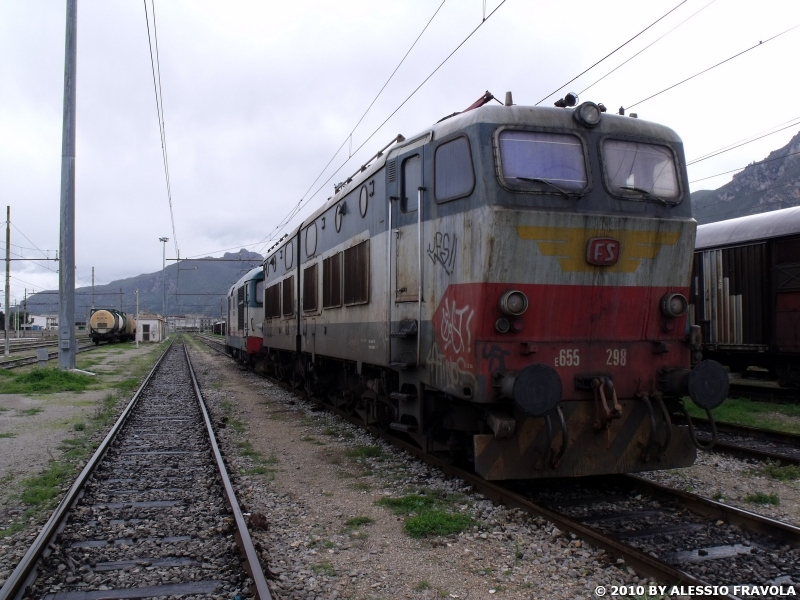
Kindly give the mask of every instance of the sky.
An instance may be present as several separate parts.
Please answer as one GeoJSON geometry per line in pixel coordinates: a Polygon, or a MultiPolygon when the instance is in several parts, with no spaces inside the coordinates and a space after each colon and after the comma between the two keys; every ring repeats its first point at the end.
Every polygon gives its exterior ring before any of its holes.
{"type": "MultiPolygon", "coordinates": [[[[179,0],[155,1],[158,51],[175,229],[173,233],[166,187],[144,5],[137,0],[78,0],[76,203],[76,285],[90,285],[92,266],[99,284],[161,269],[162,257],[216,256],[245,247],[263,254],[283,217],[302,200],[307,201],[292,224],[318,207],[347,176],[400,132],[407,137],[468,106],[487,90],[502,100],[509,90],[516,105],[550,104],[571,90],[616,112],[763,41],[759,47],[631,109],[641,118],[671,126],[682,138],[689,161],[744,139],[791,125],[787,129],[688,167],[692,190],[714,189],[730,181],[732,174],[706,178],[762,159],[800,131],[800,82],[793,65],[800,49],[800,28],[766,41],[800,23],[800,3],[795,0],[625,0],[554,2],[529,0],[406,0],[400,2],[301,0],[282,2],[179,0]],[[565,88],[560,87],[677,6],[673,12],[565,88]],[[382,128],[377,129],[474,29],[479,28],[382,128]],[[428,27],[361,123],[353,128],[429,21],[428,27]],[[629,59],[627,63],[591,87],[593,83],[629,59]],[[171,238],[164,249],[158,237],[171,238]]],[[[66,3],[62,0],[0,0],[0,207],[11,206],[12,258],[54,256],[58,247],[66,3]]],[[[27,291],[58,288],[57,263],[16,261],[12,263],[11,303],[27,291]]],[[[147,0],[152,35],[152,0],[147,0]]]]}

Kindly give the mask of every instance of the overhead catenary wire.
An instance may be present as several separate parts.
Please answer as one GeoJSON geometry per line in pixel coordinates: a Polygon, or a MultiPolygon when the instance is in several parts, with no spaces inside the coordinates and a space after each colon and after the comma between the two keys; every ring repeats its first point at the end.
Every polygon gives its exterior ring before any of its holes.
{"type": "Polygon", "coordinates": [[[712,0],[698,10],[669,30],[624,61],[616,67],[589,85],[577,94],[582,95],[595,85],[640,55],[668,35],[677,29],[714,3],[717,0],[712,0]]]}
{"type": "MultiPolygon", "coordinates": [[[[502,0],[455,48],[433,70],[368,136],[355,150],[354,154],[366,145],[383,127],[449,60],[508,0],[502,0]]],[[[348,157],[311,195],[300,203],[290,212],[290,216],[285,217],[275,229],[270,237],[264,241],[265,246],[275,239],[275,236],[279,234],[292,218],[312,199],[348,164],[352,157],[348,157]]]]}
{"type": "Polygon", "coordinates": [[[760,47],[769,42],[782,36],[783,35],[792,31],[800,26],[800,23],[765,40],[760,41],[752,46],[715,64],[660,91],[625,107],[626,111],[645,102],[681,85],[730,61],[749,52],[754,49],[760,47]]]}
{"type": "MultiPolygon", "coordinates": [[[[438,7],[404,55],[390,75],[351,130],[348,135],[303,195],[300,200],[301,202],[316,184],[333,161],[348,141],[352,142],[352,135],[361,123],[404,62],[422,36],[428,28],[447,0],[442,0],[438,7]]],[[[484,16],[485,14],[485,1],[484,3],[484,16]]],[[[352,157],[352,150],[350,154],[352,157]]]]}
{"type": "Polygon", "coordinates": [[[623,48],[651,28],[689,0],[683,0],[663,15],[622,44],[602,58],[580,73],[544,97],[534,105],[537,106],[567,86],[623,48]]]}
{"type": "Polygon", "coordinates": [[[687,166],[693,165],[732,150],[748,144],[793,127],[800,124],[800,117],[797,117],[791,124],[766,134],[762,135],[756,134],[755,135],[759,136],[752,139],[745,138],[746,141],[742,141],[741,143],[735,142],[734,143],[687,162],[687,166]]]}
{"type": "MultiPolygon", "coordinates": [[[[361,117],[342,144],[336,151],[328,162],[306,191],[292,210],[277,224],[273,230],[279,232],[293,219],[307,202],[306,198],[311,191],[347,142],[350,142],[349,154],[347,163],[354,153],[352,149],[352,136],[358,126],[372,107],[424,33],[443,6],[446,0],[443,0],[439,6],[410,47],[390,76],[384,84],[361,117]]],[[[274,233],[258,243],[262,244],[261,251],[274,239],[274,233]]],[[[323,185],[327,185],[330,180],[342,167],[339,167],[323,185]]],[[[363,142],[355,151],[357,153],[364,144],[363,142]]],[[[319,191],[318,189],[309,199],[314,197],[319,191]]],[[[484,10],[484,15],[483,22],[487,18],[484,10]]],[[[379,128],[383,126],[384,122],[379,128]]]]}
{"type": "Polygon", "coordinates": [[[793,152],[783,156],[767,159],[749,164],[742,167],[719,173],[691,181],[688,183],[695,183],[699,181],[703,181],[745,169],[749,167],[756,166],[767,163],[785,159],[792,156],[800,154],[800,150],[796,152],[793,152]]]}
{"type": "Polygon", "coordinates": [[[166,142],[162,87],[161,86],[160,63],[158,49],[157,33],[155,11],[153,0],[151,0],[151,5],[153,17],[153,33],[151,37],[150,28],[150,19],[148,15],[147,0],[143,0],[146,20],[148,43],[156,104],[162,150],[162,155],[170,214],[171,223],[176,255],[179,256],[179,249],[175,223],[169,171],[167,146],[166,142]],[[155,59],[153,50],[155,44],[155,59]]]}

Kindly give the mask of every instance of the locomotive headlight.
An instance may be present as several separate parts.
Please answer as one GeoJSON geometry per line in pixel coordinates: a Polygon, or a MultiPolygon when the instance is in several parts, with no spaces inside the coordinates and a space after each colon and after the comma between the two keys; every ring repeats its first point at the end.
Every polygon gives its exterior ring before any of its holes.
{"type": "Polygon", "coordinates": [[[516,290],[511,290],[504,293],[501,297],[499,303],[499,307],[502,312],[509,316],[518,316],[524,313],[528,307],[528,300],[526,295],[520,291],[516,290]]]}
{"type": "Polygon", "coordinates": [[[509,320],[505,318],[499,318],[495,323],[496,330],[500,333],[506,333],[511,329],[511,324],[509,320]]]}
{"type": "Polygon", "coordinates": [[[675,293],[667,293],[662,297],[661,304],[662,313],[667,317],[677,317],[682,316],[687,312],[688,306],[688,301],[683,295],[675,293]]]}
{"type": "Polygon", "coordinates": [[[578,106],[575,110],[573,114],[577,121],[587,127],[593,127],[599,124],[601,116],[601,109],[594,102],[587,101],[578,106]]]}

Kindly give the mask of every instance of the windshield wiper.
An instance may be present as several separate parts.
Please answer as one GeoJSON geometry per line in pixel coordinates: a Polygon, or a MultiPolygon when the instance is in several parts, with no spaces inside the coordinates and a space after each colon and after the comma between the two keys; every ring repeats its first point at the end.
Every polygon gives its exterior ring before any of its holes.
{"type": "Polygon", "coordinates": [[[546,184],[556,190],[569,199],[574,197],[577,199],[581,198],[585,194],[581,193],[569,192],[556,185],[547,179],[539,178],[519,177],[515,177],[515,179],[520,180],[546,184]]]}
{"type": "Polygon", "coordinates": [[[673,206],[677,203],[673,202],[669,202],[645,189],[633,186],[620,186],[620,189],[625,190],[637,192],[642,194],[648,199],[658,201],[665,205],[669,205],[673,206]]]}

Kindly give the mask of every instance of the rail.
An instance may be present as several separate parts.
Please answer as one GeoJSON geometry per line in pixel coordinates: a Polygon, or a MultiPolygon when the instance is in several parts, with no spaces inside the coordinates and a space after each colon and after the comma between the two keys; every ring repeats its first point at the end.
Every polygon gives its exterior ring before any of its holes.
{"type": "Polygon", "coordinates": [[[188,347],[184,344],[184,349],[194,390],[203,416],[216,464],[221,478],[227,501],[233,513],[237,531],[237,541],[241,550],[245,557],[246,570],[253,579],[257,593],[257,597],[261,600],[271,600],[271,595],[259,561],[243,515],[239,506],[226,468],[216,440],[216,436],[201,392],[194,371],[188,351],[188,347]]]}
{"type": "Polygon", "coordinates": [[[69,511],[79,498],[85,485],[100,462],[119,431],[125,423],[138,402],[142,392],[147,386],[172,346],[174,340],[164,351],[146,377],[118,419],[85,466],[69,490],[61,501],[15,569],[0,590],[0,600],[11,600],[20,597],[26,588],[36,578],[36,565],[52,539],[65,525],[69,511]]]}

